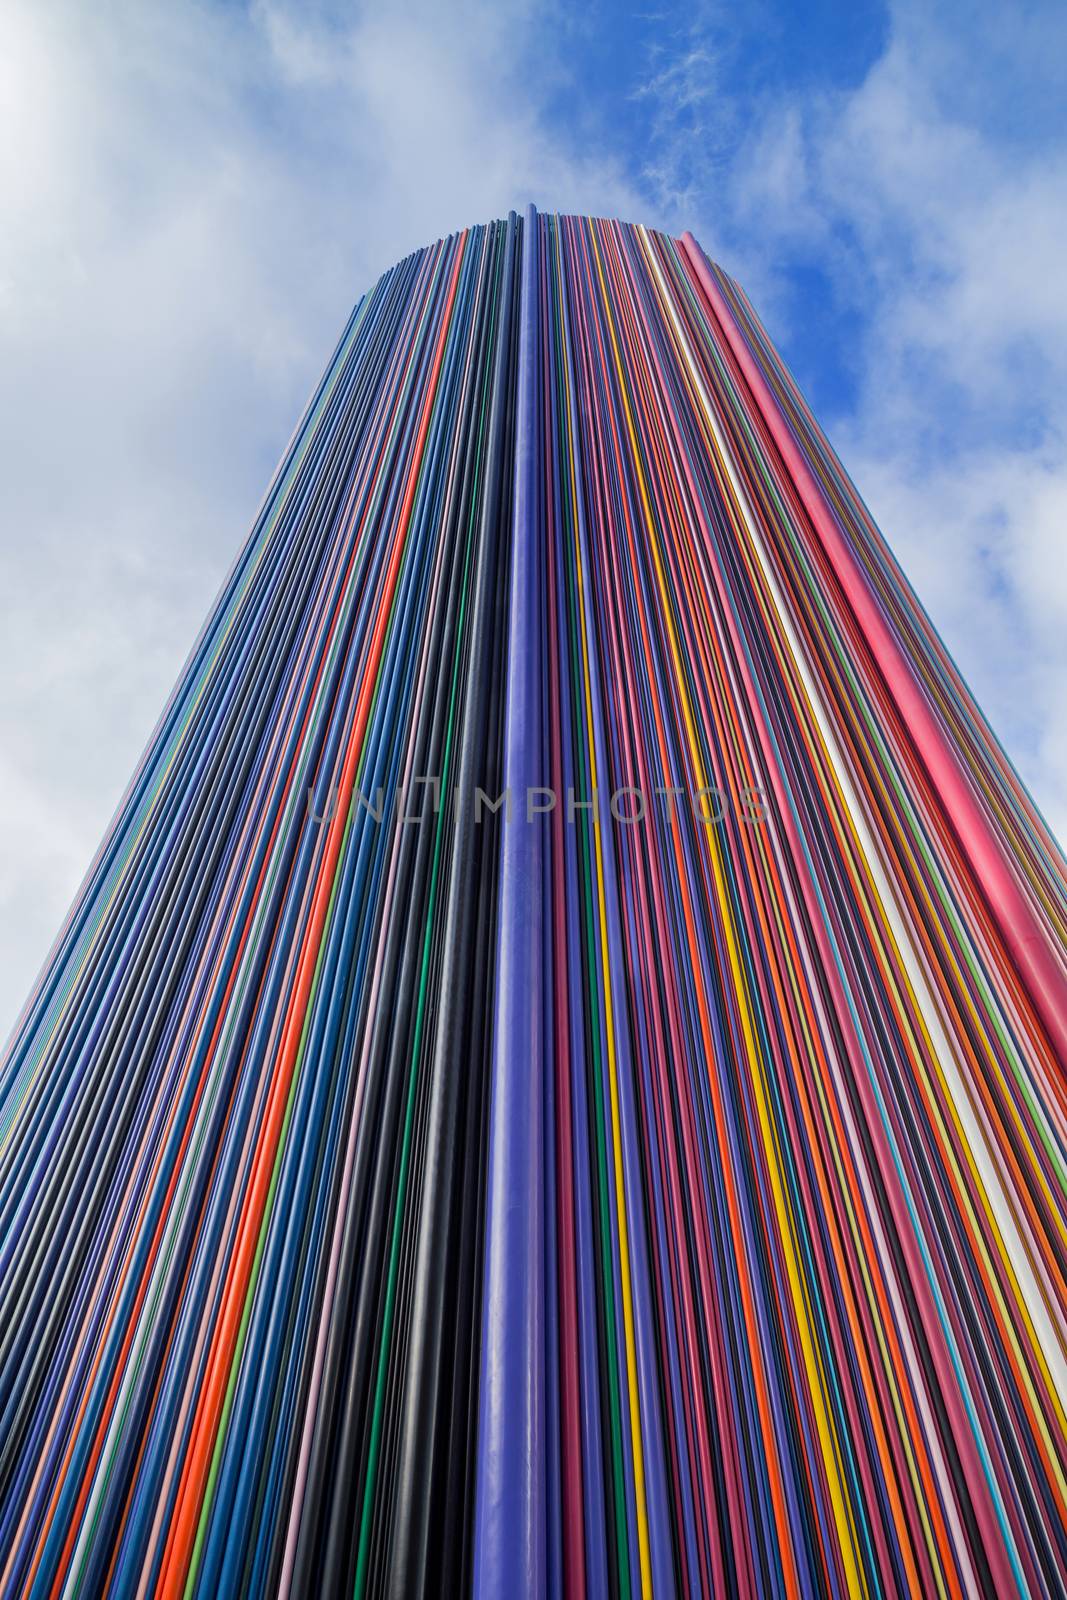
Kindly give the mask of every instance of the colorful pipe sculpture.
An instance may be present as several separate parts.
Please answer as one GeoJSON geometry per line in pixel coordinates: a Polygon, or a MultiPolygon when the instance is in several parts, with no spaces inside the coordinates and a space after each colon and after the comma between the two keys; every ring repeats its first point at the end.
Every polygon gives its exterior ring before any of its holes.
{"type": "Polygon", "coordinates": [[[0,1593],[39,1596],[718,1595],[722,1596],[1067,1594],[1067,879],[1063,857],[743,295],[688,236],[532,211],[440,241],[389,271],[355,309],[21,1017],[0,1069],[0,1593]]]}

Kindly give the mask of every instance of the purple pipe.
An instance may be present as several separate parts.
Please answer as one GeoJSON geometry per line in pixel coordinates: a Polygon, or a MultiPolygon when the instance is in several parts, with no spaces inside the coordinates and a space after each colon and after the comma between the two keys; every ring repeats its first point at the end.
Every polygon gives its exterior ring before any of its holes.
{"type": "Polygon", "coordinates": [[[543,1111],[543,822],[526,823],[526,791],[541,784],[542,681],[540,591],[543,559],[538,446],[538,226],[533,205],[527,208],[523,232],[505,724],[504,782],[516,801],[514,819],[502,829],[489,1143],[473,1589],[479,1596],[539,1597],[546,1589],[543,1111]]]}

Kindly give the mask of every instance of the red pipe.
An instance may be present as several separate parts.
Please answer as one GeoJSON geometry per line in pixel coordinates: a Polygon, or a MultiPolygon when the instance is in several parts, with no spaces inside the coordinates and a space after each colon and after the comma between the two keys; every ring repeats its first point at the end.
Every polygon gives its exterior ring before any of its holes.
{"type": "Polygon", "coordinates": [[[881,609],[828,504],[823,491],[799,449],[790,426],[695,238],[687,231],[680,242],[697,283],[759,409],[874,658],[995,923],[1045,1029],[1061,1068],[1067,1065],[1067,977],[1036,914],[1022,892],[1006,856],[881,609]]]}

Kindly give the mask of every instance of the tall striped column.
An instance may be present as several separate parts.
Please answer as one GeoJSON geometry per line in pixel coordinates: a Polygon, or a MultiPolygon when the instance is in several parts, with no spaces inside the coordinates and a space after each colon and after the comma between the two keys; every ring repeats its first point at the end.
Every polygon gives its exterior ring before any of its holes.
{"type": "Polygon", "coordinates": [[[742,291],[692,239],[532,208],[416,251],[357,302],[0,1060],[0,1594],[190,1596],[1067,1594],[1067,872],[1061,851],[742,291]]]}

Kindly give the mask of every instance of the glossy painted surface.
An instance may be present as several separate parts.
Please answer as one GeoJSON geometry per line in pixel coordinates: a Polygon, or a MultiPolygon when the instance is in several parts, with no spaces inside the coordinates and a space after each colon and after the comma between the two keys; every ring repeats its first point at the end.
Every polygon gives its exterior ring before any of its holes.
{"type": "Polygon", "coordinates": [[[1067,1584],[1065,862],[744,298],[690,238],[534,211],[444,240],[393,268],[358,305],[83,886],[0,1069],[0,1592],[55,1594],[431,1593],[1048,1594],[1067,1584]],[[513,804],[479,813],[474,790],[513,804]]]}

